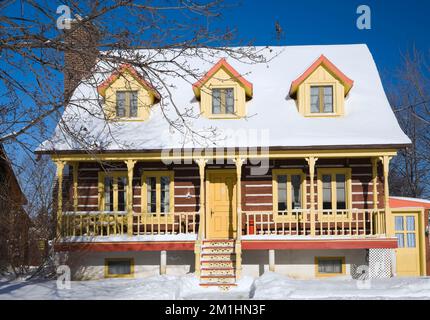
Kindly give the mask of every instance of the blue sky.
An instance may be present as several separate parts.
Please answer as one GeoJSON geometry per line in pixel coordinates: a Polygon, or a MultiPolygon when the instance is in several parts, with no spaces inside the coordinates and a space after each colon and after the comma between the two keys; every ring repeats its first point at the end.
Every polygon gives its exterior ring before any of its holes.
{"type": "Polygon", "coordinates": [[[274,23],[278,20],[285,33],[285,38],[281,41],[281,45],[337,44],[364,43],[368,45],[385,80],[389,79],[390,75],[396,71],[401,60],[401,53],[406,51],[414,45],[423,52],[430,54],[430,37],[428,33],[430,29],[430,0],[364,0],[360,1],[352,0],[302,0],[298,1],[282,0],[242,0],[241,4],[226,11],[221,24],[234,26],[238,28],[240,38],[254,39],[254,43],[259,45],[276,44],[274,23]],[[371,30],[359,30],[356,26],[357,15],[356,10],[359,5],[368,5],[371,10],[371,30]]]}

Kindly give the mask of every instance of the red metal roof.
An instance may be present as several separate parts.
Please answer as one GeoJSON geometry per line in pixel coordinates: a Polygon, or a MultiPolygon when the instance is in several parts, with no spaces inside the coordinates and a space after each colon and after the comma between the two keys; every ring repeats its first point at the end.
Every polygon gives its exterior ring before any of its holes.
{"type": "Polygon", "coordinates": [[[430,200],[410,198],[398,197],[390,197],[389,202],[390,200],[390,207],[394,208],[413,207],[421,207],[426,209],[430,209],[430,200]]]}

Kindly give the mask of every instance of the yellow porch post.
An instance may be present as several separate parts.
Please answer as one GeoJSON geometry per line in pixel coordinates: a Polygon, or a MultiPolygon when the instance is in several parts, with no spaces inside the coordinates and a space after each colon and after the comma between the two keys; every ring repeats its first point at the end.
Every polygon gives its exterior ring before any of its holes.
{"type": "Polygon", "coordinates": [[[57,183],[58,188],[57,191],[57,229],[56,227],[57,238],[61,237],[62,228],[62,204],[63,196],[62,198],[63,188],[63,170],[66,163],[65,161],[55,161],[56,167],[57,167],[56,171],[57,183]]]}
{"type": "Polygon", "coordinates": [[[136,162],[136,160],[126,160],[125,162],[127,166],[128,175],[127,178],[127,232],[128,236],[132,236],[133,234],[133,174],[134,166],[136,162]]]}
{"type": "Polygon", "coordinates": [[[200,185],[199,200],[199,217],[200,215],[199,224],[199,229],[196,242],[194,251],[195,255],[195,272],[198,277],[200,274],[200,257],[202,240],[204,240],[205,236],[205,224],[206,226],[205,212],[205,168],[207,161],[207,159],[200,158],[200,159],[195,160],[199,168],[200,185]]]}
{"type": "Polygon", "coordinates": [[[308,157],[310,158],[306,158],[309,167],[310,181],[310,212],[311,218],[310,216],[311,228],[311,235],[314,236],[315,234],[315,187],[314,183],[315,171],[315,165],[318,158],[314,157],[308,157]]]}
{"type": "Polygon", "coordinates": [[[373,207],[376,211],[378,208],[378,198],[377,183],[377,179],[378,175],[377,172],[378,158],[373,158],[371,159],[372,167],[372,179],[373,197],[373,207]]]}
{"type": "Polygon", "coordinates": [[[241,186],[242,166],[245,160],[246,159],[240,158],[233,159],[236,166],[236,173],[237,177],[236,182],[236,193],[237,223],[236,240],[235,244],[236,262],[236,276],[238,280],[241,275],[241,247],[242,229],[242,225],[241,192],[241,186]]]}
{"type": "Polygon", "coordinates": [[[73,204],[74,212],[78,211],[78,175],[79,161],[78,163],[77,161],[72,163],[73,169],[73,204]]]}
{"type": "Polygon", "coordinates": [[[386,234],[392,236],[394,236],[394,231],[393,233],[394,228],[392,227],[393,223],[391,213],[389,201],[389,183],[388,179],[389,173],[389,164],[392,157],[388,156],[379,157],[383,164],[384,184],[384,200],[385,216],[385,220],[386,234]]]}

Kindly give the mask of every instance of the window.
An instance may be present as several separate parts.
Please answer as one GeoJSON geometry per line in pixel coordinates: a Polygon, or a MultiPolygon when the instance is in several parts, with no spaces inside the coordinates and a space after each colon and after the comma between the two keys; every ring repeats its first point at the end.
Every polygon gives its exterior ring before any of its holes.
{"type": "Polygon", "coordinates": [[[215,114],[234,114],[234,88],[223,88],[219,89],[212,89],[212,113],[215,114]]]}
{"type": "Polygon", "coordinates": [[[138,115],[138,91],[116,91],[116,113],[117,117],[128,118],[136,118],[138,115]]]}
{"type": "Polygon", "coordinates": [[[114,258],[110,259],[105,259],[105,278],[127,277],[133,277],[134,273],[134,263],[133,259],[129,258],[114,258]]]}
{"type": "Polygon", "coordinates": [[[399,249],[400,248],[415,248],[416,246],[415,220],[415,216],[395,216],[395,235],[397,239],[399,249]]]}
{"type": "Polygon", "coordinates": [[[107,173],[101,172],[99,175],[99,188],[102,190],[101,195],[101,202],[99,203],[99,207],[101,211],[117,212],[123,212],[127,210],[127,173],[123,172],[107,173]]]}
{"type": "Polygon", "coordinates": [[[316,275],[319,276],[329,276],[342,275],[346,273],[345,266],[345,258],[343,257],[316,257],[315,259],[316,271],[316,275]]]}
{"type": "Polygon", "coordinates": [[[277,190],[274,193],[274,207],[278,214],[279,215],[286,215],[290,213],[296,214],[300,211],[305,208],[304,188],[305,174],[300,170],[275,170],[273,172],[273,190],[277,190]]]}
{"type": "Polygon", "coordinates": [[[146,210],[144,212],[157,215],[164,215],[168,214],[173,211],[174,207],[173,198],[173,173],[166,171],[160,171],[156,172],[145,172],[143,176],[143,186],[142,190],[143,194],[142,200],[143,202],[142,206],[142,210],[146,210]]]}
{"type": "Polygon", "coordinates": [[[334,113],[333,102],[333,86],[311,86],[310,90],[311,98],[311,113],[334,113]]]}
{"type": "Polygon", "coordinates": [[[348,197],[350,196],[350,177],[351,173],[350,169],[347,168],[343,169],[320,169],[318,172],[318,189],[319,209],[324,211],[325,214],[331,213],[331,211],[350,209],[350,203],[351,203],[348,197]]]}

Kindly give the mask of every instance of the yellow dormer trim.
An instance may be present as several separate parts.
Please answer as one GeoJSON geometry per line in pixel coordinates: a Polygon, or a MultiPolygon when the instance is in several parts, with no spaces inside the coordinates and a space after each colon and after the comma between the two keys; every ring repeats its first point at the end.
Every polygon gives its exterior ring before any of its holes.
{"type": "Polygon", "coordinates": [[[303,116],[310,117],[335,117],[344,115],[344,111],[345,89],[341,82],[330,73],[325,67],[321,65],[304,81],[299,86],[297,92],[297,102],[298,110],[303,116]],[[333,89],[333,113],[311,113],[311,86],[331,86],[333,89]]]}

